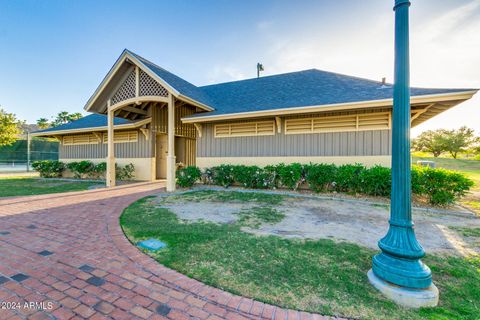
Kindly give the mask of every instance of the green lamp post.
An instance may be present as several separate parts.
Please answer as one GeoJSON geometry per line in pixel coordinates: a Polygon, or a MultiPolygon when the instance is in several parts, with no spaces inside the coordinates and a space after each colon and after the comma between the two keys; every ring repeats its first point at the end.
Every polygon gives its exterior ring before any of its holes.
{"type": "Polygon", "coordinates": [[[427,300],[430,306],[438,302],[438,290],[433,286],[430,269],[420,260],[426,253],[416,239],[413,226],[411,210],[411,169],[410,146],[410,95],[409,72],[409,0],[395,0],[395,60],[393,98],[392,142],[392,180],[390,226],[387,234],[380,240],[378,244],[382,252],[373,257],[372,269],[369,273],[370,282],[381,291],[394,300],[406,306],[423,306],[427,300]],[[421,301],[408,302],[417,298],[414,298],[420,294],[421,301]]]}

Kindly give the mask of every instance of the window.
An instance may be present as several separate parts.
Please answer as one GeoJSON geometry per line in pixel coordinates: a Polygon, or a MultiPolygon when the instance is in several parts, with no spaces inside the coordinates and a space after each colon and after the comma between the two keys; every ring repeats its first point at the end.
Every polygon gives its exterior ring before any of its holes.
{"type": "Polygon", "coordinates": [[[234,123],[218,124],[214,126],[214,135],[216,138],[229,137],[255,136],[275,135],[275,124],[273,120],[269,120],[267,121],[243,122],[234,123]]]}
{"type": "Polygon", "coordinates": [[[312,133],[335,132],[361,131],[366,130],[381,130],[390,129],[390,112],[383,112],[379,113],[372,113],[337,116],[332,116],[309,118],[305,118],[285,119],[285,134],[299,134],[312,133]]]}
{"type": "MultiPolygon", "coordinates": [[[[120,143],[137,142],[138,140],[138,131],[115,131],[114,134],[114,143],[120,143]]],[[[103,137],[103,141],[104,143],[108,143],[108,134],[104,132],[103,137]]]]}
{"type": "Polygon", "coordinates": [[[94,144],[98,144],[99,142],[99,138],[93,134],[83,134],[81,135],[73,135],[63,136],[62,143],[62,144],[67,146],[70,145],[77,145],[94,144]]]}

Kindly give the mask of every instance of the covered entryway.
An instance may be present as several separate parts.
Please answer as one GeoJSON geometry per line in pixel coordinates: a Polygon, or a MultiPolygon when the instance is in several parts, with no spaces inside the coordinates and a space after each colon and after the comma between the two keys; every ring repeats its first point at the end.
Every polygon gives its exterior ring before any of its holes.
{"type": "MultiPolygon", "coordinates": [[[[196,139],[191,137],[175,136],[175,142],[174,144],[176,160],[176,169],[197,164],[196,163],[196,139]]],[[[156,139],[156,155],[155,159],[156,171],[156,179],[166,179],[167,167],[168,145],[168,135],[164,134],[157,134],[156,139]]]]}
{"type": "Polygon", "coordinates": [[[144,121],[144,125],[139,129],[149,142],[149,152],[151,159],[151,180],[160,179],[166,179],[167,192],[175,190],[175,172],[177,168],[195,164],[196,143],[197,129],[193,124],[182,123],[181,118],[198,112],[211,111],[211,108],[194,99],[179,92],[175,87],[179,87],[195,96],[196,87],[184,81],[165,70],[126,50],[122,55],[84,108],[88,111],[106,114],[108,115],[108,129],[107,186],[115,186],[115,159],[114,128],[113,121],[114,117],[121,117],[135,122],[144,121]]]}

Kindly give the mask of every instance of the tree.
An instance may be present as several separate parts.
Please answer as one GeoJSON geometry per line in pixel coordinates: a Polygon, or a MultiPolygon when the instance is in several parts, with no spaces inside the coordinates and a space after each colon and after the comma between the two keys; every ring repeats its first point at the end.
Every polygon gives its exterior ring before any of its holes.
{"type": "Polygon", "coordinates": [[[56,117],[50,122],[47,118],[42,118],[38,119],[36,123],[40,129],[45,129],[50,127],[54,127],[71,122],[75,120],[77,120],[83,117],[84,116],[80,113],[71,113],[71,114],[66,111],[63,111],[58,113],[56,117]]]}
{"type": "Polygon", "coordinates": [[[21,134],[21,130],[20,128],[21,122],[16,118],[15,114],[11,113],[7,113],[5,110],[0,108],[0,146],[7,146],[12,144],[16,141],[19,134],[21,134]]]}
{"type": "Polygon", "coordinates": [[[443,152],[447,151],[446,140],[445,138],[446,130],[442,129],[437,130],[433,131],[432,130],[426,131],[421,134],[415,139],[413,140],[412,147],[415,151],[419,151],[428,152],[432,153],[434,157],[438,157],[443,152]]]}
{"type": "Polygon", "coordinates": [[[474,142],[471,149],[472,149],[473,153],[476,154],[480,155],[480,137],[477,137],[474,142]]]}
{"type": "Polygon", "coordinates": [[[446,130],[444,135],[445,143],[445,150],[451,154],[454,159],[456,159],[459,152],[466,152],[468,148],[472,146],[475,143],[476,139],[474,135],[474,130],[464,126],[457,130],[446,130]]]}
{"type": "Polygon", "coordinates": [[[39,128],[40,129],[46,129],[50,127],[50,124],[48,119],[46,118],[41,118],[36,121],[37,125],[39,128]]]}
{"type": "Polygon", "coordinates": [[[54,127],[71,122],[75,120],[77,120],[83,117],[84,116],[80,113],[73,113],[71,114],[66,111],[62,111],[57,114],[56,118],[52,121],[51,126],[54,127]]]}

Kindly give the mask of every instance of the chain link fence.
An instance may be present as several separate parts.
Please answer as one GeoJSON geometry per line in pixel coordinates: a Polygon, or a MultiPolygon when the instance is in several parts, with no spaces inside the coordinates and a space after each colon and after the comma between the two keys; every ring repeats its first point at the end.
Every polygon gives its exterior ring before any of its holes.
{"type": "Polygon", "coordinates": [[[30,143],[30,149],[29,151],[27,140],[17,140],[13,145],[0,147],[0,172],[26,172],[31,170],[31,162],[39,160],[58,160],[59,154],[59,145],[58,141],[53,141],[36,139],[32,139],[30,143]]]}

